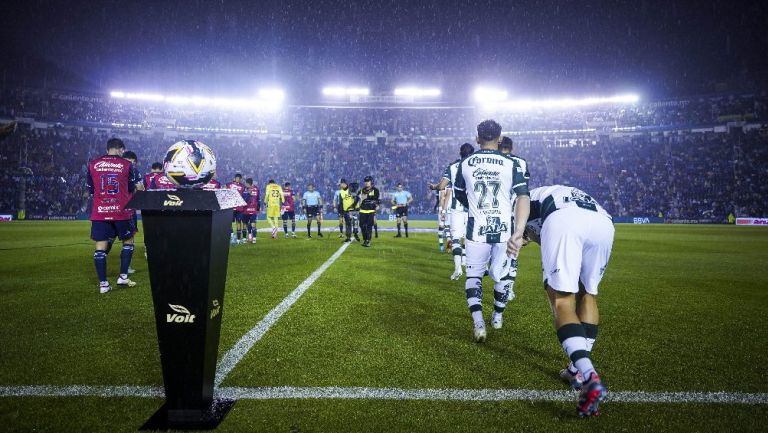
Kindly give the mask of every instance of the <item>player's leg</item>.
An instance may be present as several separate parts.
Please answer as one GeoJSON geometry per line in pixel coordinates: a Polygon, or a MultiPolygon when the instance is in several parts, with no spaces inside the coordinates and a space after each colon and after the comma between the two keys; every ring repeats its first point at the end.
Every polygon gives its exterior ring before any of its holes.
{"type": "Polygon", "coordinates": [[[397,208],[396,211],[396,221],[397,233],[394,237],[401,237],[401,228],[402,220],[399,208],[397,208]]]}
{"type": "Polygon", "coordinates": [[[306,229],[308,238],[312,238],[311,233],[312,216],[307,211],[307,220],[306,229]]]}
{"type": "Polygon", "coordinates": [[[445,219],[450,216],[446,214],[438,214],[438,235],[439,249],[442,253],[445,249],[444,243],[445,229],[445,219]]]}
{"type": "Polygon", "coordinates": [[[288,227],[288,220],[289,216],[287,211],[282,212],[282,221],[285,238],[289,238],[288,227]]]}
{"type": "Polygon", "coordinates": [[[452,239],[452,255],[454,263],[454,271],[450,278],[453,280],[458,280],[463,273],[462,270],[462,260],[464,256],[464,248],[462,248],[461,239],[465,236],[466,228],[466,213],[462,212],[454,212],[450,214],[451,237],[452,239]]]}
{"type": "Polygon", "coordinates": [[[373,213],[360,213],[360,225],[362,233],[363,239],[363,246],[368,247],[370,243],[372,236],[373,222],[374,224],[373,213]]]}
{"type": "MultiPolygon", "coordinates": [[[[339,238],[343,237],[344,231],[344,227],[345,221],[348,221],[348,215],[340,209],[338,209],[339,225],[338,223],[339,229],[339,238]]],[[[349,230],[346,231],[349,232],[349,230]]]]}
{"type": "Polygon", "coordinates": [[[134,239],[135,229],[131,220],[127,220],[125,221],[115,221],[114,225],[117,233],[117,237],[121,240],[123,245],[121,250],[120,261],[120,272],[119,277],[117,280],[117,286],[132,287],[137,284],[128,278],[128,273],[134,250],[134,239]]]}
{"type": "Polygon", "coordinates": [[[230,225],[230,244],[235,246],[236,242],[235,233],[233,229],[234,224],[236,228],[237,217],[236,219],[236,211],[233,211],[232,217],[232,221],[230,225]]]}
{"type": "Polygon", "coordinates": [[[296,232],[295,234],[296,228],[296,220],[295,211],[291,211],[290,213],[291,227],[291,236],[294,238],[296,238],[296,232]]]}
{"type": "Polygon", "coordinates": [[[404,229],[405,236],[406,238],[409,236],[408,229],[408,215],[407,206],[404,210],[404,214],[403,214],[402,218],[404,229]]]}
{"type": "Polygon", "coordinates": [[[604,398],[607,392],[594,368],[590,357],[585,329],[577,313],[576,296],[579,291],[579,280],[582,267],[584,246],[589,232],[589,223],[582,220],[585,211],[577,209],[564,209],[551,214],[542,228],[541,243],[542,267],[555,325],[557,336],[567,356],[580,373],[584,381],[577,409],[580,416],[589,416],[597,413],[599,404],[604,398]]]}
{"type": "Polygon", "coordinates": [[[377,218],[376,213],[373,213],[372,222],[372,226],[375,234],[375,238],[378,238],[378,229],[377,218]]]}
{"type": "Polygon", "coordinates": [[[102,221],[92,221],[91,230],[91,239],[95,241],[94,264],[99,283],[100,294],[106,293],[111,290],[107,277],[107,258],[109,250],[110,239],[114,239],[114,231],[110,223],[102,221]]]}
{"type": "Polygon", "coordinates": [[[506,308],[507,303],[514,298],[514,293],[512,289],[514,281],[510,271],[516,260],[506,255],[506,243],[492,244],[489,271],[489,275],[494,282],[494,310],[492,314],[490,323],[494,329],[501,329],[503,322],[503,314],[506,308]]]}
{"type": "Polygon", "coordinates": [[[341,214],[344,220],[344,224],[346,229],[346,237],[345,242],[351,242],[352,231],[351,222],[351,217],[349,213],[350,212],[343,212],[345,213],[341,214]]]}
{"type": "Polygon", "coordinates": [[[468,308],[474,324],[474,337],[476,342],[480,342],[485,341],[486,337],[485,323],[483,318],[482,307],[482,302],[483,292],[482,281],[491,252],[491,244],[469,241],[467,243],[467,263],[465,287],[465,291],[468,308]]]}
{"type": "Polygon", "coordinates": [[[320,209],[316,208],[312,211],[316,217],[317,227],[317,233],[319,237],[323,237],[322,230],[322,215],[319,210],[320,209]]]}

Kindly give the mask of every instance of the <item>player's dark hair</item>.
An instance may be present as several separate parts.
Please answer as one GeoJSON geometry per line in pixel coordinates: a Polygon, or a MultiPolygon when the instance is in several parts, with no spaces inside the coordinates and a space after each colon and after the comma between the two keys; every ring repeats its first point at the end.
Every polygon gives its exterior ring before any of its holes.
{"type": "Polygon", "coordinates": [[[460,157],[463,159],[474,153],[474,147],[469,143],[465,143],[460,146],[460,157]]]}
{"type": "Polygon", "coordinates": [[[163,164],[159,162],[154,162],[151,167],[152,170],[162,170],[163,168],[163,164]]]}
{"type": "Polygon", "coordinates": [[[242,174],[238,173],[236,173],[234,177],[235,178],[242,178],[242,174]]]}
{"type": "Polygon", "coordinates": [[[291,183],[289,182],[285,182],[284,186],[287,187],[291,185],[291,183]]]}
{"type": "Polygon", "coordinates": [[[273,184],[275,183],[274,179],[270,179],[269,178],[268,183],[273,184]]]}
{"type": "Polygon", "coordinates": [[[499,149],[502,150],[508,150],[510,153],[513,149],[513,141],[510,137],[504,136],[499,144],[499,149]]]}
{"type": "Polygon", "coordinates": [[[477,128],[477,132],[478,136],[482,141],[486,142],[490,142],[498,139],[501,135],[502,129],[501,125],[494,120],[489,119],[483,121],[478,124],[477,128]]]}
{"type": "Polygon", "coordinates": [[[253,183],[253,178],[250,178],[250,177],[246,179],[246,183],[250,185],[254,184],[253,183]]]}
{"type": "Polygon", "coordinates": [[[396,187],[398,187],[402,186],[402,183],[398,182],[396,185],[396,187]]]}
{"type": "Polygon", "coordinates": [[[313,183],[309,183],[308,186],[309,187],[310,186],[314,187],[315,185],[313,183]]]}
{"type": "Polygon", "coordinates": [[[121,139],[117,138],[112,138],[107,141],[107,151],[115,149],[125,149],[125,145],[123,141],[121,139]]]}
{"type": "Polygon", "coordinates": [[[125,151],[123,154],[123,158],[131,160],[138,161],[138,159],[136,153],[132,151],[125,151]]]}

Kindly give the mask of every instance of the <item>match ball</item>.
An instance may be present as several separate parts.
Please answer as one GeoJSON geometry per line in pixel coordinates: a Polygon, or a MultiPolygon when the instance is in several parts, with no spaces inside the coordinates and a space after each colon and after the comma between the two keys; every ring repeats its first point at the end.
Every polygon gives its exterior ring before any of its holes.
{"type": "Polygon", "coordinates": [[[210,148],[202,142],[194,140],[182,140],[172,145],[168,150],[164,159],[163,163],[165,175],[174,183],[180,186],[193,186],[207,183],[214,177],[216,169],[216,160],[215,156],[210,148]]]}

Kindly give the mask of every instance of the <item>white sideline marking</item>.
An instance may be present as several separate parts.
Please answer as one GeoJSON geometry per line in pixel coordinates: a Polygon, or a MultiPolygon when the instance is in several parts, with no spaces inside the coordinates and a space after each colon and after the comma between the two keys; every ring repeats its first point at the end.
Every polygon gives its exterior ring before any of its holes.
{"type": "Polygon", "coordinates": [[[258,323],[249,331],[225,354],[218,364],[215,379],[215,386],[218,387],[228,375],[236,366],[253,346],[257,342],[262,338],[271,327],[342,254],[351,243],[344,243],[334,254],[308,277],[274,308],[258,323]]]}
{"type": "MultiPolygon", "coordinates": [[[[572,402],[576,400],[575,392],[562,390],[492,389],[415,389],[348,387],[223,387],[216,391],[216,397],[251,400],[294,399],[356,399],[454,401],[539,401],[572,402]]],[[[673,392],[609,391],[606,401],[621,403],[664,403],[737,404],[760,405],[768,404],[768,393],[710,392],[673,392]]],[[[164,396],[163,388],[139,386],[103,386],[71,385],[69,386],[0,386],[0,397],[121,397],[160,398],[164,396]]]]}

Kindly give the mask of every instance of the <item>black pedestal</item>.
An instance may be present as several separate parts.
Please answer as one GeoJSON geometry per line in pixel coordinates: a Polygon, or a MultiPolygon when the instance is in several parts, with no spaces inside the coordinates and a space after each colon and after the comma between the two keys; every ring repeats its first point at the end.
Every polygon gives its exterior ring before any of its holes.
{"type": "Polygon", "coordinates": [[[138,192],[127,207],[142,210],[143,225],[166,399],[165,405],[141,428],[155,430],[180,429],[191,430],[215,428],[234,404],[234,400],[214,400],[214,381],[223,308],[232,214],[231,207],[244,204],[239,196],[233,198],[232,191],[177,190],[138,192]]]}

